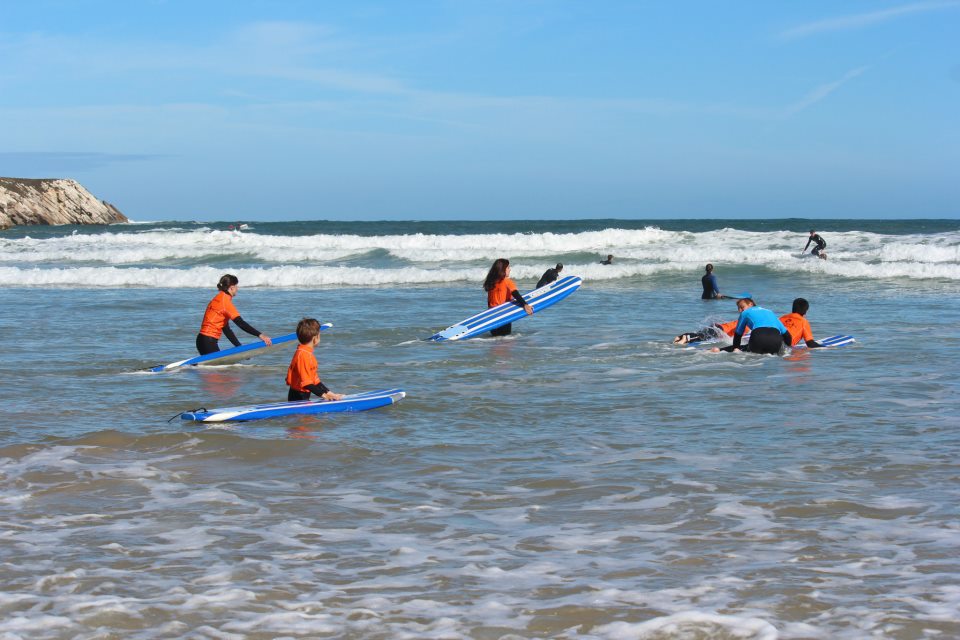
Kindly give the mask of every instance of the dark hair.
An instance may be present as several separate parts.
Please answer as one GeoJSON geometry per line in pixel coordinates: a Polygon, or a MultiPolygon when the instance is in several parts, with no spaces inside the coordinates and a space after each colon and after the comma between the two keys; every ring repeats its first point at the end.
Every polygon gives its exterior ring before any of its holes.
{"type": "Polygon", "coordinates": [[[561,263],[557,263],[555,267],[555,268],[557,271],[561,271],[563,268],[563,264],[561,263]]]}
{"type": "Polygon", "coordinates": [[[707,263],[705,268],[707,272],[712,272],[714,268],[714,267],[711,263],[707,263]]]}
{"type": "Polygon", "coordinates": [[[810,232],[810,234],[812,234],[816,233],[814,229],[811,229],[810,232]]]}
{"type": "Polygon", "coordinates": [[[217,286],[218,290],[225,292],[232,286],[238,285],[238,279],[235,275],[229,274],[224,274],[219,280],[217,286]]]}
{"type": "Polygon", "coordinates": [[[298,341],[302,344],[307,344],[316,336],[320,333],[320,323],[315,318],[303,318],[298,323],[296,330],[298,341]]]}
{"type": "Polygon", "coordinates": [[[756,305],[755,301],[751,298],[749,297],[745,297],[747,298],[742,298],[737,300],[737,303],[742,302],[746,302],[748,307],[752,306],[756,306],[756,305]]]}
{"type": "Polygon", "coordinates": [[[504,258],[499,258],[494,261],[484,281],[483,289],[488,292],[492,290],[496,284],[503,280],[506,276],[506,270],[509,265],[509,260],[504,258]]]}
{"type": "Polygon", "coordinates": [[[793,300],[792,307],[792,312],[797,313],[801,315],[805,315],[809,308],[809,303],[806,299],[802,298],[798,298],[793,300]]]}

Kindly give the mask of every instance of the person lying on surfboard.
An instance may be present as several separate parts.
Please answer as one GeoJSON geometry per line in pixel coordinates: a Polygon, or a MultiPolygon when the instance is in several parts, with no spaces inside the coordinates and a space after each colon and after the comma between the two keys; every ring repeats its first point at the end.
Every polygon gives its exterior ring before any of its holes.
{"type": "MultiPolygon", "coordinates": [[[[514,282],[510,277],[510,267],[509,260],[502,258],[498,258],[493,263],[485,279],[483,288],[487,293],[488,308],[496,307],[508,301],[511,297],[515,303],[523,307],[528,316],[533,314],[533,309],[523,298],[514,282]]],[[[512,330],[512,323],[508,323],[490,331],[490,335],[495,337],[510,335],[512,330]]]]}
{"type": "Polygon", "coordinates": [[[735,319],[725,323],[716,323],[697,332],[689,332],[680,334],[674,338],[673,343],[681,345],[698,342],[717,339],[725,335],[732,337],[738,321],[735,319]]]}
{"type": "Polygon", "coordinates": [[[332,392],[321,380],[318,374],[318,364],[313,350],[320,341],[320,324],[315,318],[303,318],[298,324],[296,330],[299,345],[294,353],[287,372],[286,381],[289,387],[287,401],[309,400],[311,392],[324,400],[339,400],[343,398],[343,394],[332,392]]]}
{"type": "Polygon", "coordinates": [[[218,339],[224,334],[234,346],[241,346],[240,342],[229,326],[230,319],[240,328],[264,341],[268,346],[272,344],[271,338],[257,330],[243,320],[232,301],[238,291],[238,278],[231,274],[225,274],[220,279],[217,286],[218,292],[212,300],[207,305],[200,329],[196,339],[196,347],[200,355],[204,355],[219,351],[218,339]]]}

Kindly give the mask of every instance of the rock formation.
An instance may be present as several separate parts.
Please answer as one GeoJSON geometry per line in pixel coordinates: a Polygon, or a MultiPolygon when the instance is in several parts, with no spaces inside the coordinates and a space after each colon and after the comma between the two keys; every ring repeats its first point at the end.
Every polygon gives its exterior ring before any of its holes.
{"type": "Polygon", "coordinates": [[[0,229],[18,225],[108,224],[129,221],[118,209],[105,201],[100,201],[76,181],[67,179],[28,179],[0,177],[0,229]]]}

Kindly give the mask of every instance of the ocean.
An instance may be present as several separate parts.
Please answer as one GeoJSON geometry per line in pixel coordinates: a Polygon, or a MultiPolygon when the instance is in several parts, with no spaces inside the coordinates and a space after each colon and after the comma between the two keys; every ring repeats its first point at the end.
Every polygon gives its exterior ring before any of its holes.
{"type": "Polygon", "coordinates": [[[0,376],[0,638],[196,638],[669,639],[960,638],[960,398],[956,359],[960,342],[960,220],[775,220],[594,220],[482,222],[155,222],[95,227],[21,227],[0,232],[0,376]],[[236,305],[246,321],[271,336],[292,332],[302,316],[333,323],[316,350],[324,383],[343,394],[400,386],[408,395],[401,403],[372,411],[212,426],[180,421],[182,411],[284,400],[288,348],[236,365],[151,374],[143,368],[190,357],[203,311],[223,273],[239,276],[236,305]],[[759,305],[787,314],[795,297],[807,298],[814,337],[853,334],[853,346],[766,356],[716,353],[671,343],[673,335],[737,316],[733,300],[701,301],[700,276],[711,261],[723,293],[750,292],[759,305]],[[484,274],[497,257],[507,257],[522,292],[558,261],[585,284],[566,301],[515,324],[512,337],[432,344],[423,338],[485,308],[484,274]],[[827,240],[828,261],[799,256],[811,227],[827,240]]]}

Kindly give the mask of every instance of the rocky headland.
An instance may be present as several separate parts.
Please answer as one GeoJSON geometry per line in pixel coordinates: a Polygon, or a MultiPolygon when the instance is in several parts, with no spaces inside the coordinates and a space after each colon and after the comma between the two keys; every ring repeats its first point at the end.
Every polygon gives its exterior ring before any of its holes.
{"type": "Polygon", "coordinates": [[[31,179],[0,177],[0,229],[22,225],[108,224],[128,221],[127,217],[108,202],[99,200],[75,180],[65,179],[31,179]]]}

